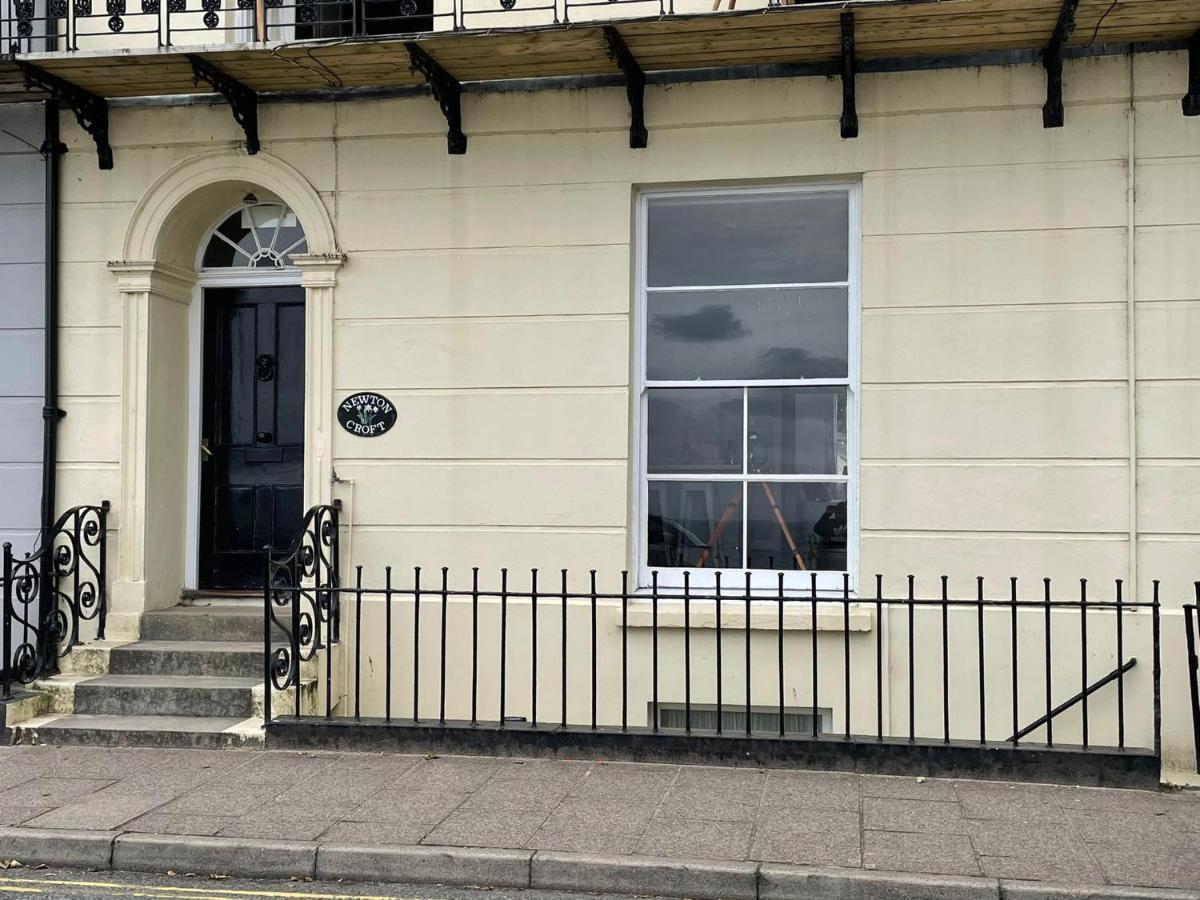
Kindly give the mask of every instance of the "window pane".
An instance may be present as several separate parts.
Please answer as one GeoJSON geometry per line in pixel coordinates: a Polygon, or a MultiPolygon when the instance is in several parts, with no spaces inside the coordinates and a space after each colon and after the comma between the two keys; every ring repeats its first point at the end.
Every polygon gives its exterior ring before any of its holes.
{"type": "Polygon", "coordinates": [[[786,474],[847,474],[847,391],[843,388],[756,388],[749,391],[748,471],[753,474],[773,473],[786,474]]]}
{"type": "Polygon", "coordinates": [[[685,389],[653,389],[648,392],[647,423],[648,467],[649,473],[738,473],[742,472],[743,393],[742,389],[685,389]]]}
{"type": "Polygon", "coordinates": [[[848,280],[849,197],[844,190],[814,193],[748,193],[740,195],[651,199],[648,204],[648,286],[669,286],[802,283],[822,283],[848,280]]]}
{"type": "Polygon", "coordinates": [[[738,482],[674,482],[650,481],[648,487],[647,535],[648,539],[648,563],[651,568],[742,568],[742,484],[738,482]]]}
{"type": "Polygon", "coordinates": [[[756,482],[749,484],[748,558],[750,568],[778,570],[806,569],[820,571],[846,571],[847,495],[845,484],[756,482]],[[795,559],[793,543],[804,566],[795,559]]]}
{"type": "Polygon", "coordinates": [[[647,316],[647,379],[654,380],[722,379],[727,380],[827,378],[848,378],[848,297],[846,289],[775,289],[649,293],[647,316]]]}

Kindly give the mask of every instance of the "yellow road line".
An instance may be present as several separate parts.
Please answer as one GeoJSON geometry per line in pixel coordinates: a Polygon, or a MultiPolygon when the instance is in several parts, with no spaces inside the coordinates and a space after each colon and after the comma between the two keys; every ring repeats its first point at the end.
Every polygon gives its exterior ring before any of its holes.
{"type": "MultiPolygon", "coordinates": [[[[151,891],[163,893],[135,893],[131,896],[156,896],[203,895],[211,897],[250,897],[279,898],[283,900],[419,900],[419,898],[397,898],[393,896],[376,895],[327,894],[323,893],[238,889],[225,889],[218,887],[216,883],[204,888],[163,885],[151,886],[99,881],[74,881],[62,879],[31,879],[13,878],[0,875],[0,890],[4,890],[4,884],[30,884],[35,885],[123,889],[128,892],[140,892],[151,891]]],[[[43,893],[42,889],[13,887],[9,891],[43,893]]]]}
{"type": "Polygon", "coordinates": [[[0,884],[0,893],[35,893],[39,894],[46,892],[40,888],[12,886],[11,887],[0,884]]]}

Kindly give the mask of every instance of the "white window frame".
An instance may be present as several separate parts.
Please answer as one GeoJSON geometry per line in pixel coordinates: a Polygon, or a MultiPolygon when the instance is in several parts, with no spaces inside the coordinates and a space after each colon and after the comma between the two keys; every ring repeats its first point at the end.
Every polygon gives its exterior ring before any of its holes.
{"type": "MultiPolygon", "coordinates": [[[[635,455],[632,492],[632,566],[639,589],[650,588],[652,581],[645,514],[649,507],[648,490],[647,392],[649,388],[692,387],[735,387],[834,386],[847,388],[847,475],[772,475],[770,482],[844,482],[847,486],[847,565],[850,592],[856,595],[860,532],[860,418],[861,376],[860,355],[861,317],[861,183],[843,180],[709,189],[643,190],[636,196],[635,237],[633,363],[632,376],[634,404],[632,430],[635,455]],[[829,192],[843,189],[848,197],[848,273],[846,282],[769,285],[723,285],[719,288],[777,287],[789,289],[845,287],[848,293],[848,379],[812,379],[744,381],[647,381],[646,374],[648,207],[653,199],[718,197],[829,192]]],[[[683,587],[685,571],[693,591],[709,592],[715,585],[717,572],[721,575],[722,591],[744,592],[746,574],[750,574],[752,592],[771,597],[779,593],[779,571],[718,568],[657,568],[659,590],[674,593],[683,587]]],[[[812,570],[783,572],[786,595],[811,594],[812,570]]],[[[817,589],[820,596],[841,596],[845,587],[843,572],[818,571],[817,589]]],[[[675,475],[655,480],[744,481],[745,475],[675,475]]]]}

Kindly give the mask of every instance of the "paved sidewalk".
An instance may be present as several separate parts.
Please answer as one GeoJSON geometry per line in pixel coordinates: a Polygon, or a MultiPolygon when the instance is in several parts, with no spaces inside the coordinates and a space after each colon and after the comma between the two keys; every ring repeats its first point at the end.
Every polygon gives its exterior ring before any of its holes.
{"type": "MultiPolygon", "coordinates": [[[[771,865],[798,878],[815,866],[823,877],[881,878],[883,872],[955,877],[927,883],[960,885],[959,896],[1016,896],[994,886],[1025,881],[1051,884],[1181,889],[1200,898],[1200,792],[1160,792],[794,771],[571,761],[368,754],[33,747],[0,747],[0,827],[0,851],[6,859],[162,871],[227,862],[228,873],[287,877],[297,864],[318,877],[436,880],[436,866],[422,877],[421,860],[455,860],[458,883],[489,883],[488,859],[499,865],[498,886],[527,886],[623,891],[608,869],[623,866],[627,883],[650,894],[672,860],[715,872],[751,873],[749,896],[760,896],[771,865]],[[41,847],[64,846],[78,840],[77,859],[55,858],[41,847]],[[487,848],[511,853],[442,853],[417,848],[487,848]],[[397,871],[372,871],[386,858],[397,871]],[[141,835],[190,835],[158,841],[141,835]]],[[[711,886],[678,884],[671,892],[728,897],[719,879],[711,886]]]]}

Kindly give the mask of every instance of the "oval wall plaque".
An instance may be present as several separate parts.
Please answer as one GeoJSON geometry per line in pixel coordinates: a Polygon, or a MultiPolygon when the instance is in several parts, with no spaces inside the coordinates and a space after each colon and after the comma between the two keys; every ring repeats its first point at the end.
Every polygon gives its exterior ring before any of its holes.
{"type": "Polygon", "coordinates": [[[337,420],[347,433],[363,437],[375,437],[383,435],[393,427],[397,420],[397,413],[393,404],[385,397],[377,393],[369,392],[359,392],[348,397],[342,401],[337,410],[337,420]]]}

